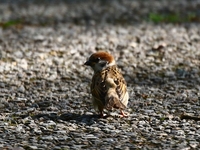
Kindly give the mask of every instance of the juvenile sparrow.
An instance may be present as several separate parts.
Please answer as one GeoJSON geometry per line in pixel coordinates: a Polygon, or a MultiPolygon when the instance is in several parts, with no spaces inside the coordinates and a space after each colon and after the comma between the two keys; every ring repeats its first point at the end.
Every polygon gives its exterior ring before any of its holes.
{"type": "Polygon", "coordinates": [[[117,66],[113,56],[108,53],[103,51],[98,51],[100,52],[93,53],[89,58],[84,64],[85,65],[89,66],[94,70],[94,74],[92,78],[91,89],[91,91],[93,99],[92,101],[95,109],[98,110],[102,118],[104,116],[103,114],[103,110],[105,109],[110,110],[113,108],[120,109],[121,117],[125,117],[129,115],[123,112],[123,110],[127,107],[129,96],[127,90],[126,82],[117,66]]]}

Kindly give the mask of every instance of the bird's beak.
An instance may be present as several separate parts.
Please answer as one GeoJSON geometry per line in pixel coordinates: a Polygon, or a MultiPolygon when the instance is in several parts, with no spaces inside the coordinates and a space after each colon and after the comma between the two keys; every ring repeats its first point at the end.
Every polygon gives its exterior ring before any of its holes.
{"type": "Polygon", "coordinates": [[[85,62],[84,65],[89,66],[91,65],[91,62],[89,60],[85,62]]]}

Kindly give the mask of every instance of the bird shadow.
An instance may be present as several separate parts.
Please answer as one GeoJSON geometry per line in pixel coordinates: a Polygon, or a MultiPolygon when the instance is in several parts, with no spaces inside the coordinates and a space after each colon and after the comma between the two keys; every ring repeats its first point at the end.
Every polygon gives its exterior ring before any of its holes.
{"type": "Polygon", "coordinates": [[[34,119],[53,120],[51,121],[58,122],[63,121],[67,122],[71,122],[79,124],[81,123],[89,125],[91,125],[98,122],[99,120],[106,119],[109,117],[111,117],[111,115],[109,115],[102,117],[100,115],[94,114],[82,114],[70,113],[66,112],[68,113],[63,113],[59,115],[56,113],[43,113],[37,114],[31,117],[34,119]]]}

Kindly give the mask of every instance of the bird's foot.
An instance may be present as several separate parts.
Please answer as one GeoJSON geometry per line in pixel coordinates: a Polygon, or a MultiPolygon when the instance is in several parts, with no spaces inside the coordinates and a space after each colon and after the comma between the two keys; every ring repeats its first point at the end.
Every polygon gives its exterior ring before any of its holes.
{"type": "Polygon", "coordinates": [[[119,117],[121,118],[130,116],[129,115],[129,113],[125,112],[122,110],[120,112],[120,116],[119,117]]]}
{"type": "Polygon", "coordinates": [[[99,117],[101,118],[105,118],[106,116],[107,115],[102,112],[100,112],[99,117]]]}

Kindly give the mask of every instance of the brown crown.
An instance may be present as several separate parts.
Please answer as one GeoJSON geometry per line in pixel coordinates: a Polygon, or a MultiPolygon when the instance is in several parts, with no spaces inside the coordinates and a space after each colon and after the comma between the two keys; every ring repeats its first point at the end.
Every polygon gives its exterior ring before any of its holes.
{"type": "Polygon", "coordinates": [[[94,61],[98,59],[105,60],[109,62],[110,64],[113,60],[114,62],[114,57],[110,54],[104,51],[100,51],[98,52],[97,52],[91,55],[89,59],[90,61],[94,61]]]}

